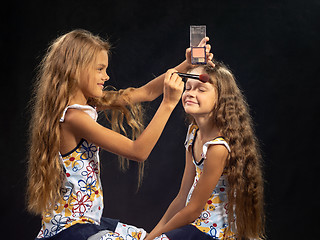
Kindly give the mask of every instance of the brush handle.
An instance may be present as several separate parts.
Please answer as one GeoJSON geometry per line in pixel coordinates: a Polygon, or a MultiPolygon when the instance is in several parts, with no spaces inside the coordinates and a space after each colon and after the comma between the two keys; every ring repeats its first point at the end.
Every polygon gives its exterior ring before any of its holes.
{"type": "Polygon", "coordinates": [[[176,72],[181,78],[182,76],[184,83],[188,77],[189,78],[190,78],[199,80],[200,78],[200,76],[199,75],[191,74],[184,73],[176,72]]]}

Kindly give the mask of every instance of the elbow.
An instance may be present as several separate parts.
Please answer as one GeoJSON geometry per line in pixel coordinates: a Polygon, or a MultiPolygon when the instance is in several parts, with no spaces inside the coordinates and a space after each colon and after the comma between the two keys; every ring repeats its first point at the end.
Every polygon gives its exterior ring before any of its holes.
{"type": "Polygon", "coordinates": [[[159,96],[154,96],[154,94],[150,93],[148,94],[147,94],[143,100],[143,102],[151,102],[157,98],[159,96]]]}
{"type": "Polygon", "coordinates": [[[147,160],[147,159],[149,156],[151,151],[148,151],[139,141],[139,139],[137,139],[132,141],[131,140],[131,144],[127,146],[126,150],[127,154],[123,155],[128,159],[141,163],[142,163],[147,160]]]}
{"type": "Polygon", "coordinates": [[[141,144],[141,140],[140,142],[138,139],[134,141],[134,148],[133,146],[134,152],[134,158],[133,160],[138,162],[141,163],[145,162],[148,158],[152,150],[152,147],[151,149],[147,147],[143,144],[141,144]]]}
{"type": "Polygon", "coordinates": [[[148,158],[149,154],[142,154],[140,153],[139,155],[139,153],[129,158],[132,160],[140,163],[141,163],[145,162],[148,158]]]}
{"type": "Polygon", "coordinates": [[[199,218],[202,212],[203,211],[195,211],[191,214],[190,219],[191,217],[191,222],[193,222],[198,218],[199,218]]]}
{"type": "Polygon", "coordinates": [[[147,90],[146,94],[145,92],[145,97],[144,102],[149,102],[153,101],[160,96],[162,92],[155,91],[155,89],[151,89],[153,90],[147,90]]]}
{"type": "Polygon", "coordinates": [[[155,93],[149,94],[147,102],[148,101],[149,102],[153,101],[159,97],[162,93],[161,92],[159,93],[155,93]]]}
{"type": "Polygon", "coordinates": [[[203,209],[201,208],[196,207],[192,207],[189,209],[189,213],[188,215],[189,219],[188,219],[190,223],[194,222],[197,218],[199,218],[201,214],[203,209]]]}
{"type": "Polygon", "coordinates": [[[142,163],[146,161],[148,157],[140,156],[139,157],[135,157],[133,160],[137,162],[142,163]]]}

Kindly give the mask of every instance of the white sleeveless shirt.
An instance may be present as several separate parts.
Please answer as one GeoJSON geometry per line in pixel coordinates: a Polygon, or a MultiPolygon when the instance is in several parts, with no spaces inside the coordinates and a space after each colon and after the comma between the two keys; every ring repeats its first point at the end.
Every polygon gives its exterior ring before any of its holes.
{"type": "MultiPolygon", "coordinates": [[[[93,144],[88,142],[83,138],[74,149],[68,153],[63,155],[60,154],[60,159],[64,169],[65,178],[61,190],[62,196],[60,200],[55,204],[53,212],[44,212],[42,215],[42,227],[37,237],[37,238],[50,237],[71,226],[77,223],[87,223],[100,224],[100,220],[103,212],[103,194],[101,185],[100,174],[99,148],[93,144]]],[[[64,111],[62,116],[59,122],[64,122],[65,115],[68,109],[78,109],[84,111],[96,121],[98,116],[96,110],[90,106],[86,105],[80,105],[76,104],[67,107],[64,111]]]]}
{"type": "MultiPolygon", "coordinates": [[[[217,184],[210,197],[207,201],[200,216],[191,224],[198,228],[201,231],[209,235],[215,239],[235,239],[234,234],[230,231],[229,233],[228,216],[228,204],[227,191],[228,185],[226,173],[224,170],[217,184]]],[[[193,145],[197,134],[198,128],[195,124],[191,124],[188,129],[185,144],[186,150],[192,153],[193,160],[196,170],[196,175],[194,179],[194,182],[190,190],[187,198],[186,205],[189,203],[194,190],[200,178],[203,171],[204,163],[206,157],[207,151],[210,145],[224,145],[230,153],[230,148],[228,144],[223,137],[218,137],[212,140],[207,142],[203,145],[202,154],[202,158],[200,162],[196,162],[193,153],[193,145]]]]}

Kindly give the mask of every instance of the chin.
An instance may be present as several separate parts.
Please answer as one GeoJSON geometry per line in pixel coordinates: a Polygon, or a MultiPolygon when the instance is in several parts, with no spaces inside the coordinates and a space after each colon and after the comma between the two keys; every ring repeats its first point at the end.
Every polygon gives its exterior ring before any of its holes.
{"type": "Polygon", "coordinates": [[[93,97],[94,98],[101,98],[103,95],[103,91],[99,91],[101,92],[96,92],[93,97]]]}
{"type": "Polygon", "coordinates": [[[185,113],[190,114],[188,115],[193,115],[195,112],[187,108],[184,108],[185,113]]]}

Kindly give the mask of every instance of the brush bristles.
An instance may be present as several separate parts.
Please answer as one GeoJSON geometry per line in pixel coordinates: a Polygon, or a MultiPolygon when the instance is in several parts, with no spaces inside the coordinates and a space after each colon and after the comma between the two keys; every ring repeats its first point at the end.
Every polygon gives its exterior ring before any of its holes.
{"type": "Polygon", "coordinates": [[[209,80],[209,75],[205,73],[200,75],[199,76],[199,80],[204,83],[208,82],[209,80]]]}

